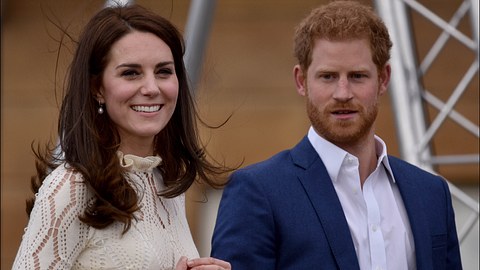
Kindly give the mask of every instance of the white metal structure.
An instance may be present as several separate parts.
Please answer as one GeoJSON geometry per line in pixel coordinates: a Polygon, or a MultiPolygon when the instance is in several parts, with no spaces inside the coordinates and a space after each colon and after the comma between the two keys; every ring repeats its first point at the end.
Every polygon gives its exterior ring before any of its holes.
{"type": "MultiPolygon", "coordinates": [[[[377,11],[383,19],[389,29],[393,43],[391,64],[394,71],[390,87],[390,95],[394,111],[400,151],[402,158],[427,170],[433,171],[435,166],[457,164],[479,164],[479,149],[472,149],[475,153],[436,156],[432,153],[431,144],[434,137],[447,118],[455,122],[459,129],[464,129],[478,140],[479,136],[479,126],[453,108],[466,90],[471,81],[478,77],[479,63],[479,47],[478,0],[463,0],[449,21],[444,20],[419,2],[414,0],[374,0],[377,11]],[[435,89],[425,89],[422,85],[422,76],[435,64],[434,61],[441,53],[447,42],[458,42],[473,52],[471,63],[449,97],[445,102],[436,96],[435,89]],[[418,61],[410,16],[413,12],[417,13],[439,28],[441,33],[422,61],[418,61]],[[461,21],[468,16],[470,20],[472,33],[468,36],[457,29],[461,21]],[[428,122],[424,113],[427,105],[437,109],[438,113],[432,121],[428,122]]],[[[453,197],[469,209],[470,214],[463,224],[457,224],[460,242],[464,241],[478,223],[479,211],[479,203],[450,183],[450,187],[453,197]]]]}
{"type": "Polygon", "coordinates": [[[213,17],[216,4],[216,0],[197,0],[195,1],[191,1],[185,32],[186,46],[186,50],[184,58],[190,85],[192,91],[195,90],[200,75],[203,58],[205,52],[213,17]]]}
{"type": "Polygon", "coordinates": [[[104,7],[122,6],[127,6],[125,5],[133,4],[134,1],[132,0],[107,0],[105,3],[104,7]]]}

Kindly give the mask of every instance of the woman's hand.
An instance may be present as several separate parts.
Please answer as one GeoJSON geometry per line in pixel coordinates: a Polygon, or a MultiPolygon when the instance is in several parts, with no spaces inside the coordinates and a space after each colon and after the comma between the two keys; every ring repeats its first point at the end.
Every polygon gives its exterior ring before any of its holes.
{"type": "Polygon", "coordinates": [[[175,270],[210,270],[208,269],[215,270],[231,270],[231,266],[230,263],[214,258],[211,257],[199,258],[188,260],[186,257],[182,256],[180,260],[178,262],[175,270]]]}

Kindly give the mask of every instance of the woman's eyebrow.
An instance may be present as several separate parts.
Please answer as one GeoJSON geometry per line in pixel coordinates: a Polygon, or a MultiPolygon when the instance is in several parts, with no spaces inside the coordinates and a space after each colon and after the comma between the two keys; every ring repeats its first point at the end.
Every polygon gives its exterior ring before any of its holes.
{"type": "MultiPolygon", "coordinates": [[[[141,66],[140,64],[132,63],[124,63],[117,65],[116,68],[117,69],[126,67],[131,68],[141,68],[141,66]]],[[[160,67],[169,65],[173,65],[175,63],[172,61],[166,61],[162,62],[158,62],[160,63],[156,64],[156,67],[160,67]]]]}

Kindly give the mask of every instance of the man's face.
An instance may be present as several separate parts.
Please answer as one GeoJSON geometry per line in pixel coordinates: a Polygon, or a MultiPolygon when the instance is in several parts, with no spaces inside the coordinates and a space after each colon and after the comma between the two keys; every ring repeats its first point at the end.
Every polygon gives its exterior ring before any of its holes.
{"type": "Polygon", "coordinates": [[[379,73],[376,66],[373,62],[369,42],[365,39],[342,41],[331,41],[319,39],[315,42],[312,54],[312,61],[305,74],[298,65],[294,70],[297,89],[300,95],[307,96],[307,112],[313,127],[319,135],[340,147],[357,145],[370,136],[374,134],[374,124],[377,114],[379,97],[386,91],[390,74],[390,66],[384,67],[379,73]]]}

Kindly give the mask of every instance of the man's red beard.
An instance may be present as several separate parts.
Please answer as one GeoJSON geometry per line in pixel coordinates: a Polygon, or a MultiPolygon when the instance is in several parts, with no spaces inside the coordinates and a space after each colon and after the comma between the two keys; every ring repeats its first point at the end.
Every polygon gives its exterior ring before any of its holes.
{"type": "Polygon", "coordinates": [[[361,140],[370,133],[378,112],[378,102],[367,108],[351,103],[336,103],[327,105],[325,108],[319,109],[307,98],[307,112],[312,125],[319,134],[321,136],[327,140],[338,146],[345,145],[353,145],[361,140]],[[353,119],[342,120],[333,118],[332,111],[345,110],[355,111],[358,115],[353,119]]]}

